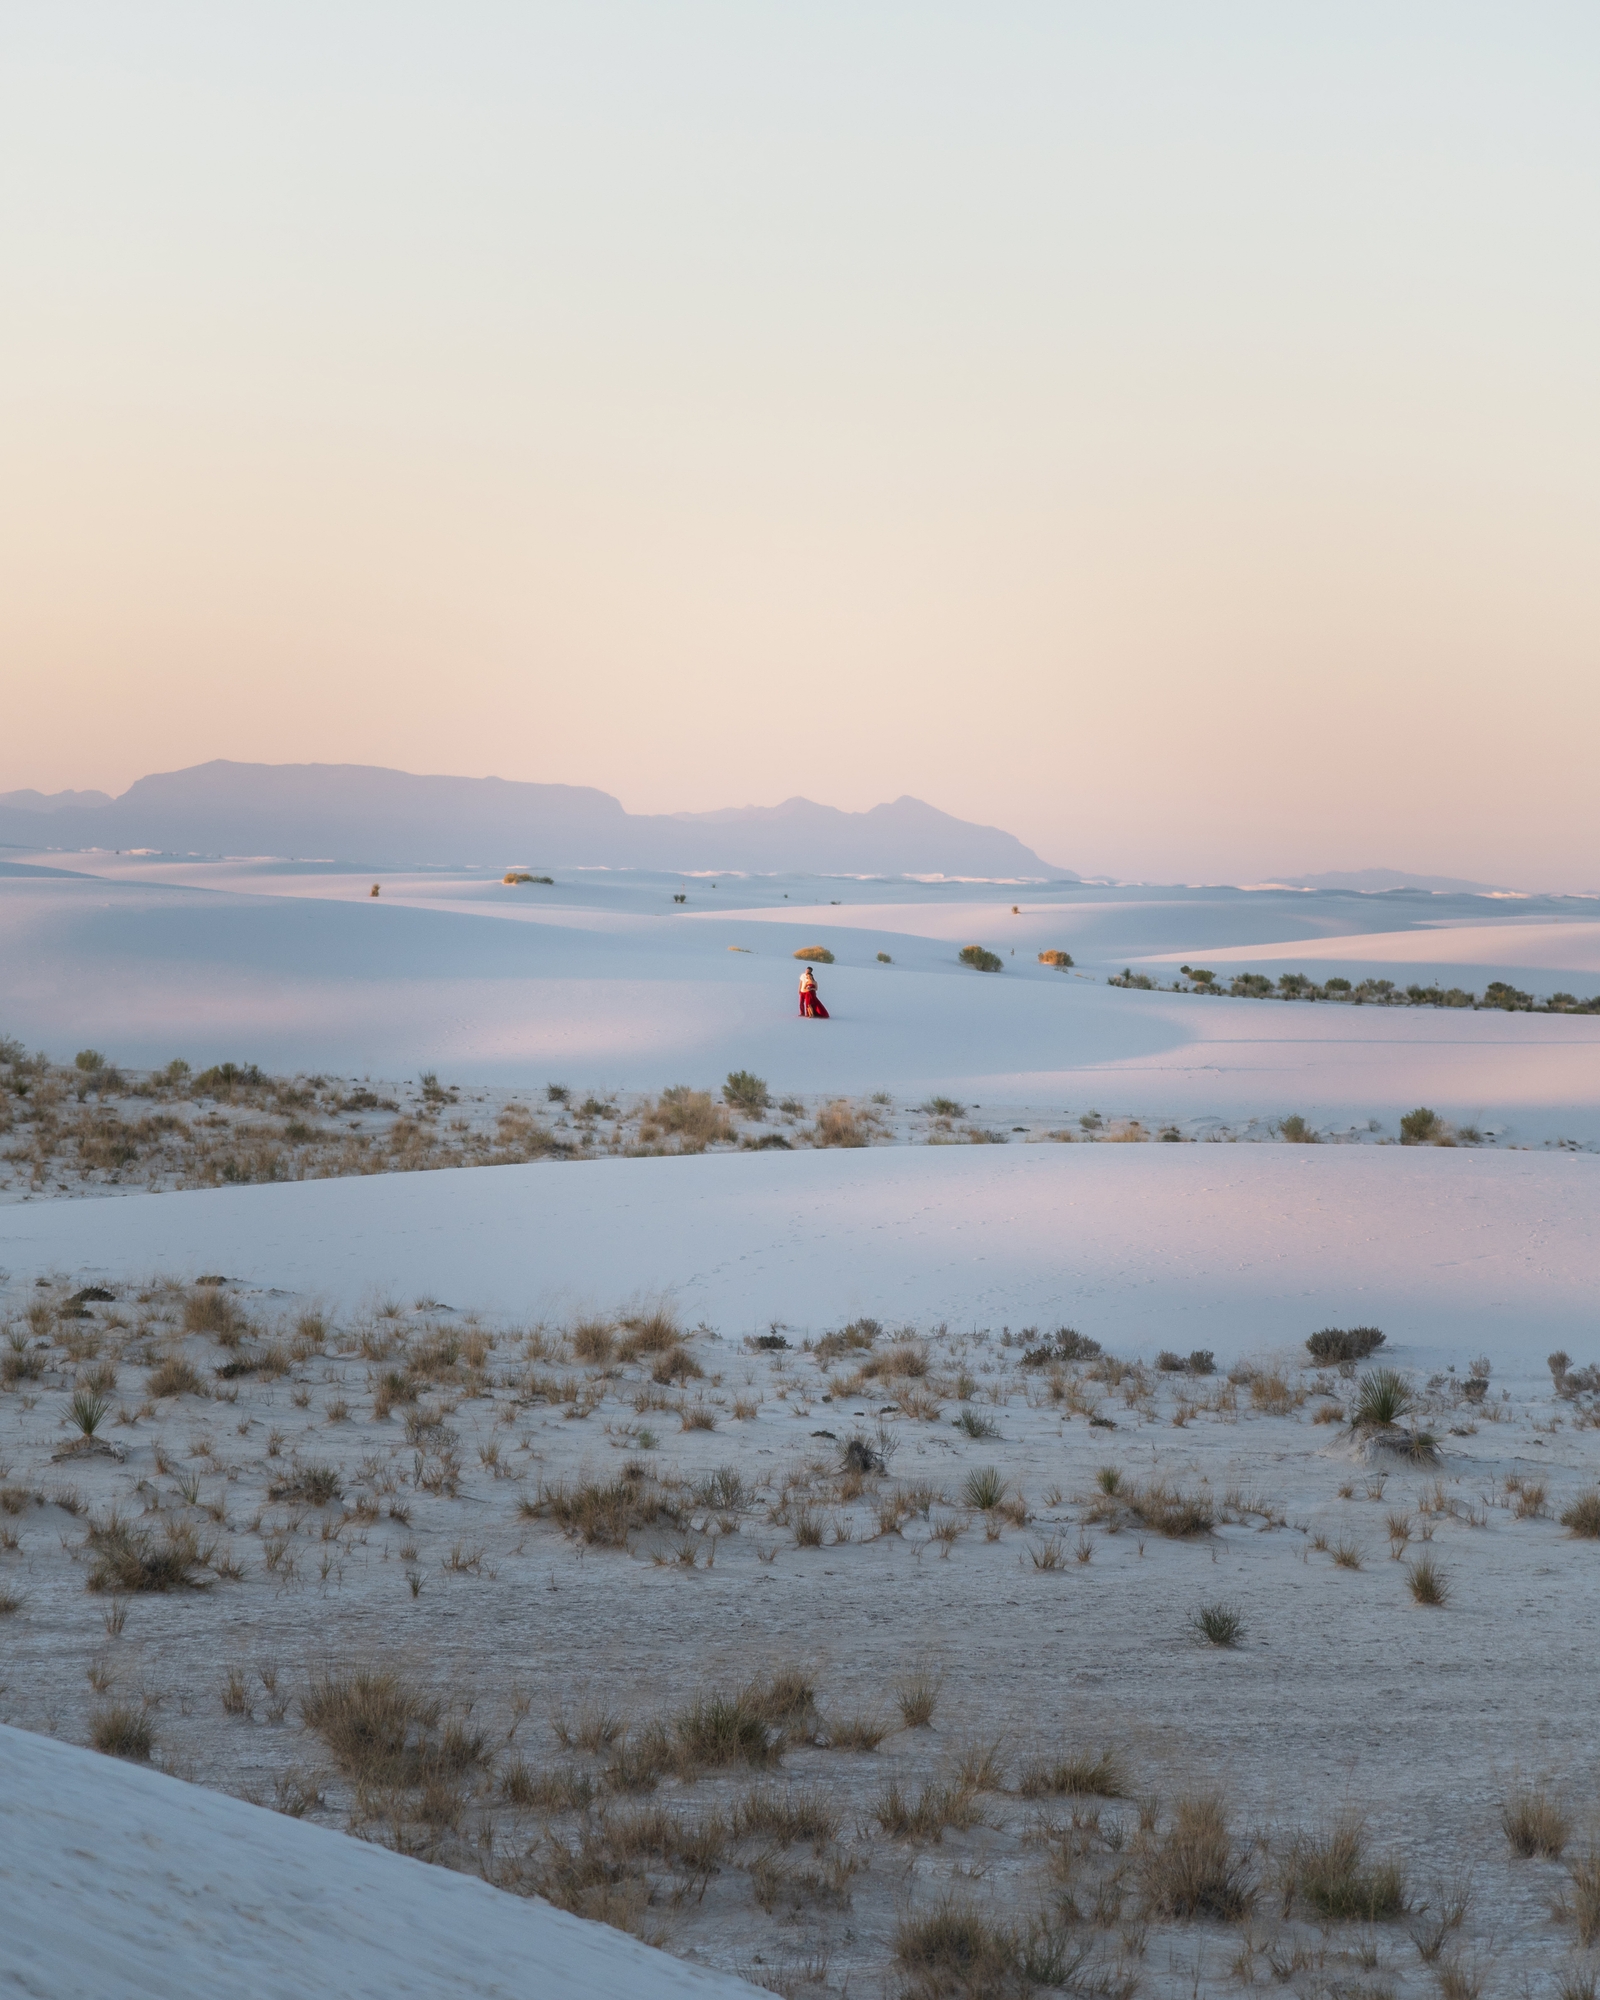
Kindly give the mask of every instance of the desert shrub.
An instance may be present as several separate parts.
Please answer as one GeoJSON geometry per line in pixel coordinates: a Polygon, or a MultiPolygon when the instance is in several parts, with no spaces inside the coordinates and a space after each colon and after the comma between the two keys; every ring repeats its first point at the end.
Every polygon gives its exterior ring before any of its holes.
{"type": "Polygon", "coordinates": [[[1215,1373],[1215,1352],[1208,1350],[1194,1350],[1186,1358],[1170,1350],[1161,1350],[1157,1356],[1155,1365],[1159,1371],[1167,1373],[1186,1373],[1193,1376],[1207,1376],[1215,1373]]]}
{"type": "Polygon", "coordinates": [[[523,1512],[534,1518],[549,1517],[564,1530],[591,1546],[626,1548],[630,1534],[648,1527],[682,1528],[685,1518],[681,1507],[643,1474],[642,1469],[628,1468],[611,1482],[584,1480],[570,1487],[564,1482],[541,1488],[538,1500],[523,1500],[523,1512]]]}
{"type": "Polygon", "coordinates": [[[1560,1517],[1561,1524],[1580,1537],[1600,1539],[1600,1487],[1583,1493],[1564,1510],[1560,1517]]]}
{"type": "Polygon", "coordinates": [[[1038,953],[1038,963],[1064,970],[1072,967],[1074,963],[1071,953],[1063,950],[1051,949],[1038,953]]]}
{"type": "Polygon", "coordinates": [[[1400,1371],[1390,1368],[1377,1368],[1360,1377],[1352,1423],[1356,1427],[1393,1427],[1413,1406],[1413,1392],[1409,1381],[1400,1371]]]}
{"type": "Polygon", "coordinates": [[[1329,1327],[1308,1336],[1305,1344],[1312,1360],[1323,1366],[1331,1366],[1347,1361],[1359,1361],[1367,1358],[1384,1344],[1385,1336],[1380,1330],[1370,1327],[1343,1329],[1329,1327]]]}
{"type": "Polygon", "coordinates": [[[1101,1344],[1069,1327],[1062,1327],[1043,1342],[1024,1350],[1020,1365],[1030,1368],[1043,1367],[1058,1363],[1086,1361],[1098,1358],[1102,1352],[1101,1344]]]}
{"type": "Polygon", "coordinates": [[[149,1762],[154,1748],[154,1731],[146,1710],[128,1703],[116,1703],[97,1711],[90,1720],[90,1743],[96,1751],[133,1761],[149,1762]]]}
{"type": "Polygon", "coordinates": [[[964,1483],[963,1495],[967,1505],[977,1510],[987,1512],[999,1506],[1006,1494],[1006,1484],[996,1467],[981,1467],[969,1473],[964,1483]]]}
{"type": "Polygon", "coordinates": [[[1430,1555],[1426,1554],[1407,1566],[1407,1585],[1413,1600],[1420,1605],[1441,1609],[1449,1600],[1449,1586],[1443,1573],[1430,1555]]]}
{"type": "Polygon", "coordinates": [[[878,963],[888,964],[892,963],[891,955],[880,950],[876,954],[876,958],[878,963]]]}
{"type": "Polygon", "coordinates": [[[832,965],[835,961],[833,952],[824,946],[807,946],[798,949],[792,954],[795,959],[832,965]]]}
{"type": "Polygon", "coordinates": [[[918,1107],[924,1113],[931,1116],[943,1118],[955,1118],[965,1115],[965,1104],[942,1095],[935,1095],[918,1107]]]}
{"type": "Polygon", "coordinates": [[[1559,1860],[1570,1837],[1571,1829],[1570,1817],[1562,1803],[1548,1788],[1542,1785],[1520,1785],[1508,1795],[1502,1806],[1501,1824],[1513,1852],[1523,1858],[1541,1857],[1559,1860]]]}
{"type": "Polygon", "coordinates": [[[1290,1852],[1293,1886],[1317,1916],[1331,1920],[1374,1921],[1398,1919],[1409,1910],[1403,1870],[1394,1862],[1368,1862],[1364,1829],[1357,1819],[1343,1818],[1321,1836],[1301,1836],[1290,1852]]]}
{"type": "Polygon", "coordinates": [[[685,1085],[678,1085],[663,1091],[657,1101],[642,1113],[639,1134],[641,1142],[647,1145],[675,1138],[683,1151],[703,1151],[707,1145],[732,1138],[732,1132],[726,1110],[713,1102],[709,1092],[696,1091],[685,1085]]]}
{"type": "Polygon", "coordinates": [[[963,1409],[957,1421],[958,1426],[973,1440],[993,1440],[1001,1436],[998,1425],[992,1420],[968,1408],[963,1409]]]}
{"type": "Polygon", "coordinates": [[[965,965],[983,972],[998,972],[1002,970],[1003,961],[997,954],[979,945],[974,944],[961,949],[958,954],[959,961],[965,965]]]}
{"type": "Polygon", "coordinates": [[[1400,1123],[1402,1143],[1407,1145],[1424,1144],[1434,1140],[1442,1134],[1443,1124],[1437,1114],[1428,1107],[1422,1106],[1402,1116],[1400,1123]]]}
{"type": "Polygon", "coordinates": [[[1189,1919],[1200,1917],[1234,1922],[1248,1913],[1254,1898],[1247,1862],[1234,1850],[1226,1804],[1220,1793],[1199,1793],[1178,1799],[1166,1830],[1151,1840],[1142,1857],[1144,1890],[1151,1909],[1162,1915],[1189,1919]]]}
{"type": "Polygon", "coordinates": [[[1219,1602],[1202,1606],[1192,1615],[1191,1624],[1209,1643],[1222,1647],[1234,1647],[1240,1642],[1244,1629],[1242,1613],[1237,1606],[1219,1602]]]}
{"type": "Polygon", "coordinates": [[[684,1346],[676,1346],[664,1350],[656,1356],[651,1371],[652,1382],[664,1386],[675,1382],[703,1378],[704,1370],[684,1346]]]}
{"type": "Polygon", "coordinates": [[[1301,1144],[1319,1144],[1319,1135],[1301,1114],[1293,1114],[1279,1121],[1279,1135],[1286,1143],[1301,1144]]]}
{"type": "Polygon", "coordinates": [[[747,1070],[739,1070],[729,1073],[723,1088],[723,1100],[732,1108],[752,1118],[760,1118],[771,1105],[769,1088],[764,1080],[747,1070]]]}
{"type": "Polygon", "coordinates": [[[147,1380],[147,1393],[154,1399],[186,1395],[205,1397],[209,1392],[198,1372],[186,1358],[178,1355],[169,1355],[153,1370],[147,1380]]]}
{"type": "Polygon", "coordinates": [[[823,1147],[860,1148],[869,1145],[875,1136],[875,1123],[843,1098],[827,1104],[816,1114],[813,1137],[816,1144],[823,1147]]]}
{"type": "Polygon", "coordinates": [[[93,1074],[104,1069],[106,1065],[104,1056],[98,1051],[90,1048],[78,1052],[74,1058],[74,1066],[82,1073],[93,1074]]]}

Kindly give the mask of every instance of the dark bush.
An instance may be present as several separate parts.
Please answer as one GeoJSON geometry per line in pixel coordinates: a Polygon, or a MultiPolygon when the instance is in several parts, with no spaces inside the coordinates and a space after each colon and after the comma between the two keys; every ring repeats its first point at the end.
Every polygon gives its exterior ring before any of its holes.
{"type": "Polygon", "coordinates": [[[1062,1327],[1044,1342],[1026,1349],[1022,1357],[1023,1367],[1042,1367],[1061,1362],[1087,1361],[1099,1357],[1102,1351],[1101,1344],[1069,1327],[1062,1327]]]}
{"type": "Polygon", "coordinates": [[[1001,971],[1003,962],[998,955],[975,943],[961,949],[957,956],[961,963],[978,970],[992,973],[1001,971]]]}
{"type": "Polygon", "coordinates": [[[1325,1366],[1366,1359],[1385,1343],[1385,1335],[1380,1330],[1370,1327],[1357,1327],[1349,1329],[1326,1328],[1306,1338],[1306,1346],[1313,1361],[1325,1366]]]}

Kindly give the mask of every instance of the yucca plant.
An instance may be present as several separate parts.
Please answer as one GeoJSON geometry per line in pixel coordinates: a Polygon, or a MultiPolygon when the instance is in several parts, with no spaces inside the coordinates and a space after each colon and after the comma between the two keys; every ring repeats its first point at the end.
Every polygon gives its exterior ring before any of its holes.
{"type": "Polygon", "coordinates": [[[967,1477],[964,1488],[964,1496],[967,1504],[976,1510],[986,1512],[998,1507],[1005,1495],[1006,1485],[996,1467],[982,1467],[974,1470],[967,1477]]]}
{"type": "Polygon", "coordinates": [[[1414,1400],[1410,1383],[1404,1375],[1392,1368],[1377,1368],[1360,1377],[1353,1423],[1357,1427],[1392,1427],[1412,1408],[1414,1400]]]}
{"type": "Polygon", "coordinates": [[[72,1421],[85,1439],[92,1438],[109,1410],[108,1401],[97,1391],[87,1385],[78,1385],[70,1399],[68,1413],[72,1421]]]}

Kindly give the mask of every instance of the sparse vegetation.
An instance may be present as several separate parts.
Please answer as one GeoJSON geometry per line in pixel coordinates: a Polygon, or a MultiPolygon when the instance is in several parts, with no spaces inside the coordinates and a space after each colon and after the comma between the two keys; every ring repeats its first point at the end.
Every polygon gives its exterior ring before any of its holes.
{"type": "Polygon", "coordinates": [[[1305,1343],[1312,1360],[1322,1367],[1367,1359],[1385,1342],[1385,1335],[1378,1328],[1357,1327],[1349,1329],[1326,1328],[1309,1336],[1305,1343]]]}
{"type": "Polygon", "coordinates": [[[129,1703],[114,1703],[95,1712],[90,1721],[89,1739],[93,1748],[105,1754],[136,1762],[148,1762],[153,1754],[155,1739],[154,1729],[146,1709],[129,1703]]]}
{"type": "Polygon", "coordinates": [[[983,972],[996,973],[1002,970],[1003,962],[999,955],[977,944],[962,947],[958,954],[960,963],[983,972]]]}
{"type": "Polygon", "coordinates": [[[1558,1795],[1545,1784],[1519,1784],[1506,1797],[1501,1809],[1501,1823],[1512,1852],[1522,1858],[1560,1859],[1571,1837],[1570,1815],[1558,1795]]]}

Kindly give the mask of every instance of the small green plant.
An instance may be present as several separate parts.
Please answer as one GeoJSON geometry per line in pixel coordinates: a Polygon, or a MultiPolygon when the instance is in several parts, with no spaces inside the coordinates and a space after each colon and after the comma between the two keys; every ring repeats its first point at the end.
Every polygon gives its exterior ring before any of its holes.
{"type": "Polygon", "coordinates": [[[955,1118],[965,1115],[966,1106],[960,1102],[941,1095],[935,1095],[922,1104],[919,1108],[925,1114],[936,1117],[955,1118]]]}
{"type": "Polygon", "coordinates": [[[876,955],[877,962],[884,964],[890,964],[892,961],[890,954],[879,950],[876,955]]]}
{"type": "Polygon", "coordinates": [[[1420,1106],[1401,1117],[1400,1124],[1402,1143],[1408,1145],[1427,1144],[1442,1136],[1443,1122],[1433,1110],[1424,1106],[1420,1106]]]}
{"type": "Polygon", "coordinates": [[[961,1428],[969,1438],[976,1440],[991,1440],[1001,1436],[998,1427],[992,1420],[969,1409],[964,1409],[957,1421],[957,1427],[961,1428]]]}
{"type": "Polygon", "coordinates": [[[967,1505],[978,1511],[989,1512],[1000,1505],[1006,1494],[1006,1485],[997,1467],[979,1467],[969,1473],[964,1484],[963,1493],[967,1505]]]}
{"type": "Polygon", "coordinates": [[[959,961],[965,965],[983,972],[996,973],[1002,970],[1003,962],[999,955],[975,943],[961,949],[958,954],[959,961]]]}
{"type": "Polygon", "coordinates": [[[1239,1607],[1221,1602],[1201,1606],[1192,1616],[1191,1624],[1210,1644],[1227,1648],[1237,1647],[1243,1637],[1244,1627],[1243,1617],[1239,1607]]]}
{"type": "Polygon", "coordinates": [[[1425,1554],[1408,1565],[1406,1571],[1408,1588],[1413,1599],[1419,1605],[1440,1609],[1448,1603],[1450,1594],[1447,1580],[1431,1555],[1425,1554]]]}
{"type": "Polygon", "coordinates": [[[104,1056],[97,1050],[89,1048],[79,1051],[74,1058],[74,1066],[82,1073],[93,1074],[104,1069],[106,1065],[104,1056]]]}
{"type": "Polygon", "coordinates": [[[1319,1135],[1301,1114],[1293,1114],[1281,1120],[1278,1127],[1280,1136],[1287,1144],[1319,1144],[1319,1135]]]}
{"type": "Polygon", "coordinates": [[[1414,1400],[1410,1382],[1399,1371],[1389,1368],[1377,1368],[1362,1376],[1359,1381],[1353,1424],[1356,1428],[1371,1427],[1392,1427],[1412,1409],[1414,1400]]]}
{"type": "Polygon", "coordinates": [[[722,1093],[724,1100],[730,1107],[752,1118],[760,1119],[771,1104],[769,1088],[764,1080],[748,1070],[737,1070],[728,1074],[722,1093]]]}
{"type": "Polygon", "coordinates": [[[1118,1495],[1122,1488],[1123,1476],[1121,1468],[1111,1465],[1102,1465],[1096,1472],[1096,1483],[1102,1493],[1110,1497],[1118,1495]]]}

